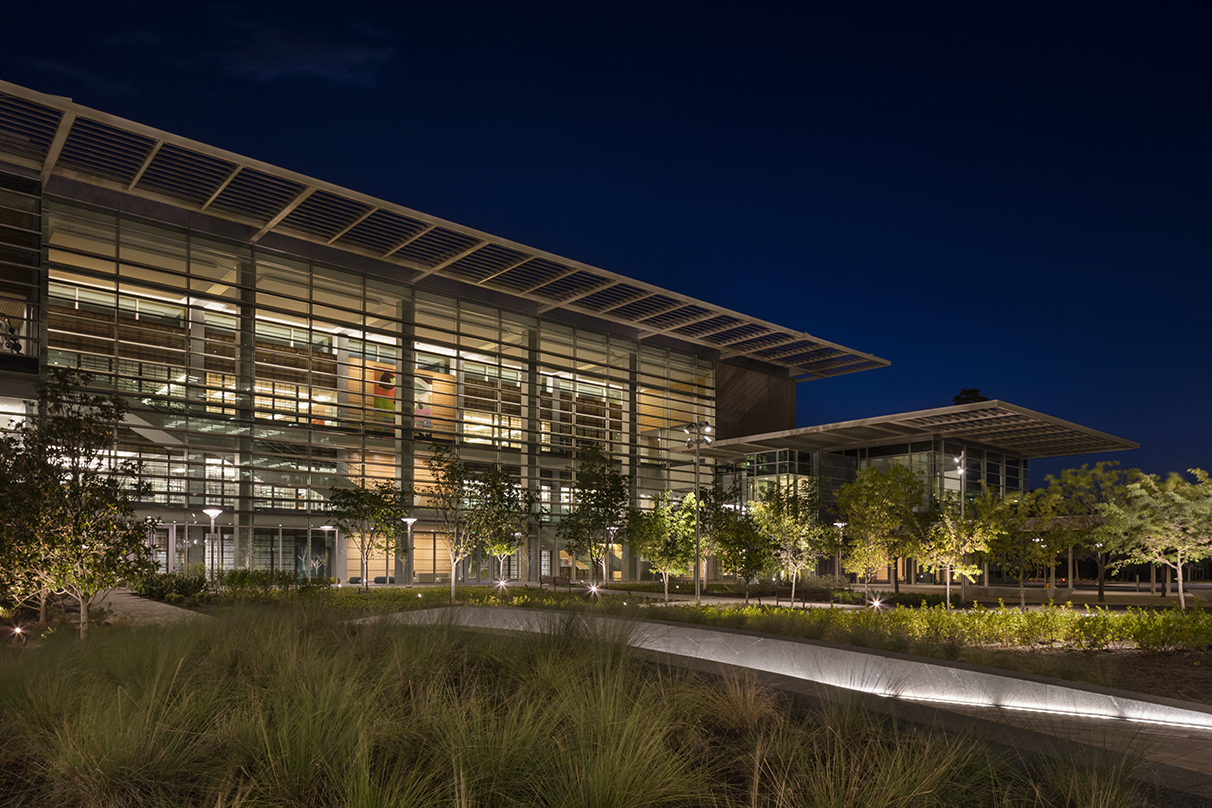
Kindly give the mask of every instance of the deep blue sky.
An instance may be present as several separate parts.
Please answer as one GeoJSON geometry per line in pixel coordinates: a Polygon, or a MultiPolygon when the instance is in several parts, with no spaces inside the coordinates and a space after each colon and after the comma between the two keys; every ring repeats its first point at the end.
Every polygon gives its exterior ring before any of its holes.
{"type": "Polygon", "coordinates": [[[1211,5],[1181,4],[633,3],[320,3],[298,0],[237,6],[151,3],[33,4],[6,10],[0,78],[695,296],[892,360],[891,368],[800,385],[798,423],[807,425],[945,405],[963,387],[1137,441],[1139,451],[1034,462],[1032,483],[1065,466],[1111,458],[1156,473],[1212,466],[1212,328],[1211,5]]]}

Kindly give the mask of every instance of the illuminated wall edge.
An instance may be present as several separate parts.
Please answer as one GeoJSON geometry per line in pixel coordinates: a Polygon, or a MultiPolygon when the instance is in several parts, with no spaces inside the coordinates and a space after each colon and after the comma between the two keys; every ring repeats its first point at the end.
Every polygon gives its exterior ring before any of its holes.
{"type": "MultiPolygon", "coordinates": [[[[586,627],[592,634],[624,641],[636,648],[778,674],[846,689],[906,700],[977,706],[1193,728],[1212,732],[1212,707],[1077,683],[1060,684],[1029,674],[990,671],[962,663],[928,662],[895,653],[836,646],[811,640],[771,636],[742,631],[594,616],[586,627]]],[[[550,632],[567,619],[585,620],[585,616],[515,609],[462,607],[400,614],[392,619],[421,624],[449,621],[462,627],[498,631],[550,632]]]]}

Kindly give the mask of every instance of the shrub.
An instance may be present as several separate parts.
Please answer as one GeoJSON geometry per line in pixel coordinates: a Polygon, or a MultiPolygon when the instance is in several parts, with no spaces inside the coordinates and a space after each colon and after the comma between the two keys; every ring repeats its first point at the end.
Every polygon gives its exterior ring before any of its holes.
{"type": "Polygon", "coordinates": [[[136,581],[131,582],[130,587],[137,594],[156,600],[165,600],[169,594],[179,595],[183,598],[191,598],[207,589],[207,578],[196,569],[185,572],[178,571],[159,573],[151,573],[136,581]]]}
{"type": "Polygon", "coordinates": [[[1142,650],[1154,653],[1179,649],[1206,650],[1212,642],[1212,616],[1201,609],[1184,611],[1176,607],[1163,611],[1155,611],[1140,609],[1131,609],[1123,616],[1124,632],[1127,638],[1142,650]]]}
{"type": "Polygon", "coordinates": [[[1097,607],[1093,610],[1086,606],[1087,614],[1073,623],[1070,635],[1071,642],[1078,647],[1089,650],[1102,650],[1112,643],[1119,640],[1121,635],[1118,629],[1122,621],[1118,621],[1105,608],[1097,607]]]}

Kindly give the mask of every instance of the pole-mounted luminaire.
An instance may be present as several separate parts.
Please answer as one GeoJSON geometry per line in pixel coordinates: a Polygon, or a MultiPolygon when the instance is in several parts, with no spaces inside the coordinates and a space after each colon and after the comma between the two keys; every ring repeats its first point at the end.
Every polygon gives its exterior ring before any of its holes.
{"type": "MultiPolygon", "coordinates": [[[[210,531],[209,542],[212,553],[214,552],[215,518],[224,512],[221,508],[211,508],[203,509],[203,513],[210,517],[210,531]]],[[[212,557],[212,569],[215,567],[214,560],[212,557]]],[[[222,560],[221,555],[221,547],[219,563],[221,564],[222,560]]]]}
{"type": "Polygon", "coordinates": [[[839,532],[839,542],[837,555],[836,572],[838,577],[840,577],[842,573],[841,566],[842,547],[844,542],[843,529],[847,526],[847,522],[838,520],[833,523],[839,532]]]}
{"type": "MultiPolygon", "coordinates": [[[[312,560],[311,556],[312,552],[310,530],[309,530],[305,562],[307,567],[308,577],[312,578],[312,560]]],[[[325,533],[325,544],[327,548],[329,532],[337,529],[332,525],[322,525],[318,528],[325,533]]],[[[337,554],[336,542],[334,541],[333,550],[334,558],[337,554]]]]}
{"type": "Polygon", "coordinates": [[[695,567],[694,571],[695,583],[695,599],[696,605],[700,603],[701,591],[700,577],[701,567],[701,549],[699,511],[701,497],[699,480],[700,470],[699,464],[700,458],[699,454],[700,446],[710,444],[713,439],[710,435],[712,428],[708,421],[704,420],[699,422],[690,423],[684,427],[684,432],[690,436],[686,442],[687,449],[693,447],[695,451],[695,567]]]}
{"type": "MultiPolygon", "coordinates": [[[[957,473],[959,480],[959,489],[961,504],[961,523],[965,522],[966,504],[965,478],[966,464],[966,449],[962,449],[960,455],[954,458],[957,465],[957,473]]],[[[965,576],[961,574],[961,601],[966,600],[966,580],[965,576]]],[[[950,603],[948,603],[946,608],[950,608],[950,603]]],[[[987,584],[987,581],[982,581],[983,584],[987,584]]]]}
{"type": "MultiPolygon", "coordinates": [[[[613,546],[615,542],[615,537],[619,528],[616,526],[608,526],[607,530],[609,534],[610,541],[610,545],[613,546]]],[[[603,556],[603,585],[607,584],[606,552],[603,556]]],[[[610,552],[610,548],[607,548],[607,552],[610,552]]]]}
{"type": "Polygon", "coordinates": [[[412,567],[413,539],[413,525],[419,520],[415,517],[403,517],[402,522],[406,525],[407,533],[407,542],[406,551],[407,559],[403,585],[412,586],[413,571],[412,567]]]}

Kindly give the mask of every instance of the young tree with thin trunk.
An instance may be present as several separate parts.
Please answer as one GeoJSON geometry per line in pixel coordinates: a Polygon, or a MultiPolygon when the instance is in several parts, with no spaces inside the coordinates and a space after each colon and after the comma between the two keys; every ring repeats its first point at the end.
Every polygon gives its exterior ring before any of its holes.
{"type": "Polygon", "coordinates": [[[473,479],[472,506],[467,516],[466,530],[478,541],[486,552],[497,560],[499,582],[504,585],[504,559],[518,550],[528,530],[528,524],[537,499],[533,492],[521,488],[504,468],[499,467],[478,472],[473,479]]]}
{"type": "Polygon", "coordinates": [[[847,546],[844,560],[845,568],[862,576],[868,598],[872,579],[878,570],[903,555],[912,555],[920,538],[921,520],[916,511],[925,506],[925,485],[921,476],[905,466],[895,465],[886,470],[871,467],[859,471],[854,482],[843,485],[838,494],[837,506],[848,526],[847,532],[851,540],[847,546]]]}
{"type": "Polygon", "coordinates": [[[1047,510],[1041,512],[1040,503],[1043,497],[1041,491],[1010,494],[1003,498],[990,497],[976,501],[979,517],[990,529],[989,552],[1000,556],[1008,567],[1014,561],[1018,568],[1020,610],[1026,610],[1025,584],[1031,570],[1054,556],[1041,537],[1048,523],[1047,510]]]}
{"type": "MultiPolygon", "coordinates": [[[[969,561],[970,556],[987,551],[996,529],[994,521],[982,517],[981,508],[974,502],[970,504],[974,507],[961,509],[957,496],[945,498],[940,504],[937,515],[918,551],[923,566],[932,571],[944,571],[946,608],[950,609],[951,582],[953,575],[962,575],[972,582],[980,571],[980,566],[969,561]]],[[[985,498],[995,496],[986,491],[985,498]]]]}
{"type": "Polygon", "coordinates": [[[658,494],[651,511],[630,510],[628,517],[626,532],[627,540],[633,551],[649,562],[650,569],[661,576],[664,586],[664,601],[669,602],[668,586],[671,577],[685,575],[694,567],[694,544],[693,501],[688,508],[685,500],[681,503],[673,502],[670,492],[664,491],[658,494]]]}
{"type": "Polygon", "coordinates": [[[774,544],[770,537],[759,529],[753,517],[739,511],[724,511],[717,518],[713,527],[713,550],[723,569],[736,575],[739,581],[744,581],[745,603],[749,602],[750,584],[754,578],[770,569],[774,561],[774,544]]]}
{"type": "Polygon", "coordinates": [[[407,529],[402,520],[411,513],[413,494],[410,488],[399,487],[391,481],[383,480],[370,485],[365,484],[352,488],[334,489],[330,495],[328,510],[336,524],[347,537],[354,537],[359,549],[361,560],[360,568],[363,588],[369,592],[369,557],[381,551],[386,554],[407,552],[406,541],[407,529]]]}
{"type": "Polygon", "coordinates": [[[1105,518],[1108,529],[1121,532],[1129,538],[1128,559],[1122,563],[1149,563],[1163,565],[1175,571],[1180,605],[1185,610],[1183,565],[1212,556],[1212,484],[1207,473],[1200,469],[1190,469],[1196,480],[1194,484],[1174,473],[1163,482],[1155,475],[1146,475],[1127,486],[1127,494],[1123,503],[1106,503],[1098,506],[1098,510],[1105,518]]]}
{"type": "Polygon", "coordinates": [[[433,509],[445,535],[451,571],[450,582],[450,601],[454,604],[456,597],[456,573],[458,564],[475,549],[475,540],[466,528],[466,518],[469,500],[473,492],[474,485],[472,472],[468,465],[462,461],[454,447],[440,444],[426,463],[432,483],[420,489],[426,504],[433,509]]]}
{"type": "Polygon", "coordinates": [[[148,488],[138,482],[140,466],[119,459],[115,450],[116,431],[128,408],[118,396],[88,393],[91,375],[54,367],[42,389],[36,415],[22,422],[13,433],[0,439],[0,467],[7,475],[0,483],[0,520],[9,531],[6,547],[9,552],[0,564],[6,584],[15,598],[38,601],[43,620],[48,593],[64,594],[78,601],[80,610],[80,639],[88,638],[91,607],[114,588],[153,569],[148,538],[157,520],[137,518],[134,503],[148,488]]]}
{"type": "Polygon", "coordinates": [[[587,444],[577,452],[575,502],[571,512],[565,516],[557,528],[557,535],[574,558],[583,554],[589,558],[591,584],[596,582],[598,569],[604,565],[607,548],[611,542],[611,528],[621,529],[626,518],[631,479],[615,468],[614,460],[597,444],[587,444]]]}
{"type": "Polygon", "coordinates": [[[1139,470],[1119,470],[1117,462],[1103,461],[1091,468],[1085,464],[1078,469],[1065,469],[1058,477],[1050,475],[1046,478],[1049,486],[1041,493],[1046,503],[1043,509],[1048,515],[1049,545],[1055,547],[1080,547],[1084,555],[1095,561],[1097,570],[1098,602],[1105,602],[1105,578],[1107,567],[1125,552],[1127,540],[1126,533],[1105,527],[1103,517],[1098,511],[1098,505],[1115,502],[1122,503],[1127,494],[1127,485],[1141,477],[1139,470]]]}
{"type": "Polygon", "coordinates": [[[820,493],[823,481],[816,477],[800,477],[793,483],[769,485],[761,491],[759,501],[754,505],[753,516],[758,528],[772,541],[775,566],[791,580],[792,603],[794,603],[796,583],[801,573],[829,551],[835,530],[822,519],[820,509],[820,493]]]}

